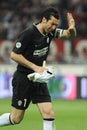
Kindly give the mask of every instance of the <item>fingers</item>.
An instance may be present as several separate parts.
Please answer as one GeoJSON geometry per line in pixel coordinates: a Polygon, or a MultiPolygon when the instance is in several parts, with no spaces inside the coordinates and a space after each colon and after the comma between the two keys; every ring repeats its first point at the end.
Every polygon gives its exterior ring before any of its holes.
{"type": "Polygon", "coordinates": [[[70,20],[74,20],[74,19],[71,13],[67,13],[67,17],[68,21],[70,20]]]}
{"type": "Polygon", "coordinates": [[[73,18],[72,13],[69,13],[68,11],[67,16],[67,17],[72,18],[73,18]]]}
{"type": "Polygon", "coordinates": [[[75,21],[71,13],[67,13],[67,18],[69,27],[71,27],[71,28],[75,26],[75,21]]]}

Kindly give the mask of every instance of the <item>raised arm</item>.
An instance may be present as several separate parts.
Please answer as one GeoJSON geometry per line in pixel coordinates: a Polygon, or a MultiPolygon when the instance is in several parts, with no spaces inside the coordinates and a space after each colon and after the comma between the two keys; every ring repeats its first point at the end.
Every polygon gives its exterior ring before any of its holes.
{"type": "Polygon", "coordinates": [[[64,30],[62,36],[60,37],[69,38],[75,38],[76,36],[76,30],[75,25],[75,21],[71,13],[67,13],[67,17],[68,25],[68,29],[64,30]]]}

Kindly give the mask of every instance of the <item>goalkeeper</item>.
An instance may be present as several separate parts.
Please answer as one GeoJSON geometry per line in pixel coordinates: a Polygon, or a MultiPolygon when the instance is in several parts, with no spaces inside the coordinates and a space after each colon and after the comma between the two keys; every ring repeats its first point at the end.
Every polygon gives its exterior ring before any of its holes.
{"type": "Polygon", "coordinates": [[[52,127],[55,125],[53,125],[55,118],[52,106],[51,99],[45,80],[42,80],[43,82],[40,80],[32,80],[30,79],[34,79],[29,77],[29,74],[35,73],[43,75],[44,72],[48,72],[49,71],[47,67],[42,65],[44,60],[46,60],[49,50],[51,40],[54,38],[63,38],[61,37],[69,38],[73,38],[76,36],[75,23],[71,13],[67,13],[68,28],[65,30],[64,30],[57,28],[60,19],[58,11],[52,7],[50,7],[43,11],[43,13],[41,15],[40,21],[36,23],[32,24],[32,26],[31,26],[26,29],[19,35],[14,47],[11,53],[11,59],[18,63],[17,69],[13,76],[12,83],[13,88],[12,105],[11,103],[12,108],[10,113],[6,113],[0,116],[0,126],[9,125],[13,124],[13,125],[17,124],[21,122],[24,116],[25,112],[29,105],[32,100],[32,103],[36,104],[40,112],[43,119],[43,130],[53,130],[56,128],[52,127]]]}

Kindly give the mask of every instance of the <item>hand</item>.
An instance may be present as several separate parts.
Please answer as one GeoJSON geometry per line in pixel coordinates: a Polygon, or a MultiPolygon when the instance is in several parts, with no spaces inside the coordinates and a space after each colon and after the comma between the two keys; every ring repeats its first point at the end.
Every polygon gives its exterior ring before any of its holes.
{"type": "Polygon", "coordinates": [[[68,26],[70,27],[68,29],[69,33],[68,34],[69,38],[75,38],[76,36],[76,30],[75,25],[75,21],[71,13],[67,13],[68,26]]]}
{"type": "Polygon", "coordinates": [[[41,74],[42,73],[45,71],[49,70],[48,69],[46,66],[46,61],[43,61],[43,65],[42,66],[38,66],[36,65],[34,69],[34,71],[41,74]]]}
{"type": "Polygon", "coordinates": [[[72,29],[76,28],[75,27],[75,21],[71,13],[67,13],[67,18],[68,22],[69,30],[72,29]]]}
{"type": "Polygon", "coordinates": [[[34,71],[41,74],[42,72],[43,74],[43,72],[48,70],[48,68],[42,66],[38,66],[36,65],[34,69],[34,71]]]}

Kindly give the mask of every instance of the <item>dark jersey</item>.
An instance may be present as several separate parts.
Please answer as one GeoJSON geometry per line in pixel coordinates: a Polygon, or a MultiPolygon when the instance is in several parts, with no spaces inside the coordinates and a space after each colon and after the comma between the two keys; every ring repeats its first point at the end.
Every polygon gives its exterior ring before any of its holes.
{"type": "MultiPolygon", "coordinates": [[[[50,43],[52,39],[52,38],[57,37],[57,38],[61,37],[61,35],[63,31],[64,30],[58,29],[57,29],[54,31],[45,35],[40,32],[37,28],[36,25],[33,24],[33,25],[22,32],[19,36],[15,45],[13,49],[13,53],[14,52],[18,54],[21,54],[28,60],[40,66],[42,66],[43,61],[46,60],[49,50],[50,43]]],[[[17,70],[18,70],[22,72],[24,72],[28,74],[28,73],[32,73],[34,71],[30,69],[23,66],[19,64],[18,63],[17,70]]]]}

